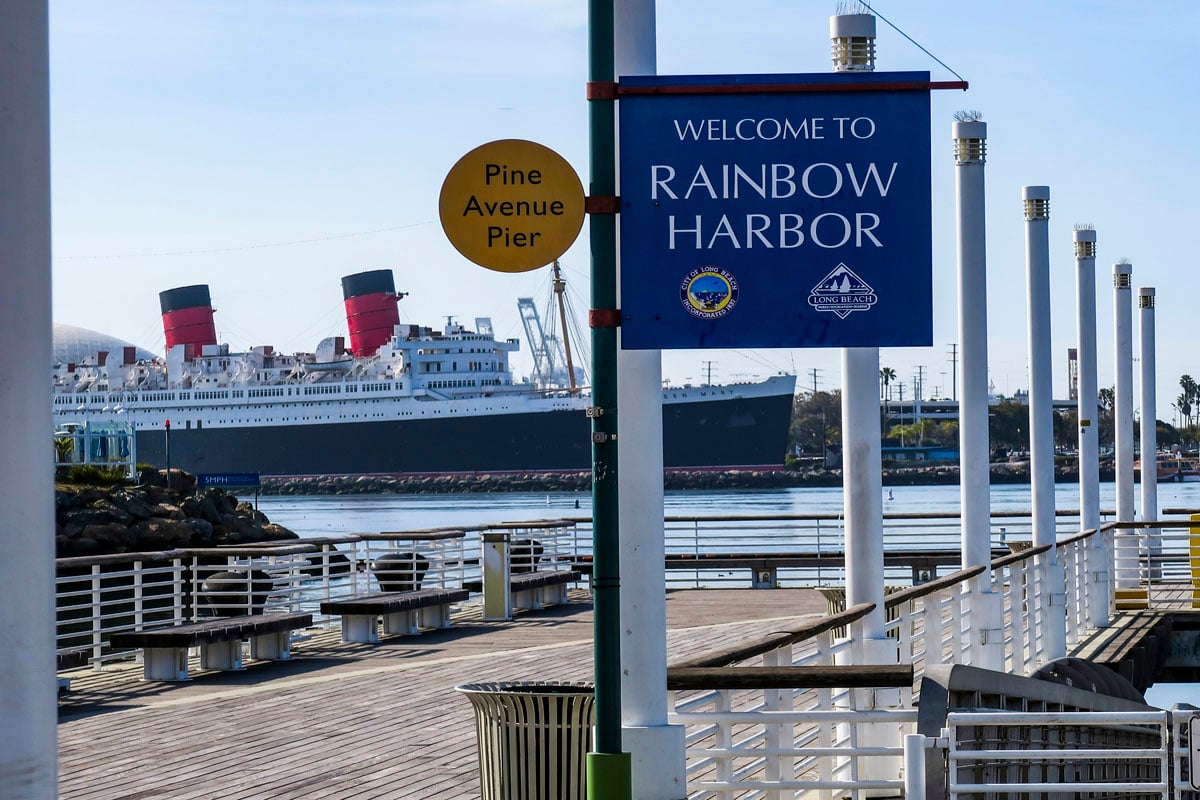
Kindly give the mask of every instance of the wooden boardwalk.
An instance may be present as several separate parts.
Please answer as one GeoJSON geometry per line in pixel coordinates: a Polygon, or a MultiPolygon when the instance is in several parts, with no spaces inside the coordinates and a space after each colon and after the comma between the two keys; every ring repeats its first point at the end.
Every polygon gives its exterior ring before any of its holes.
{"type": "MultiPolygon", "coordinates": [[[[586,594],[576,592],[571,605],[518,615],[512,623],[482,623],[475,604],[454,617],[456,628],[409,637],[385,637],[380,645],[342,644],[336,631],[311,632],[311,638],[295,645],[293,662],[251,663],[245,671],[232,673],[194,672],[194,680],[186,684],[143,683],[140,665],[118,664],[99,672],[79,670],[69,674],[73,689],[59,701],[59,797],[63,800],[382,800],[477,798],[479,794],[474,723],[468,702],[452,688],[466,682],[512,680],[590,680],[592,671],[592,613],[586,594]]],[[[668,658],[673,663],[788,627],[800,617],[828,612],[824,598],[811,589],[673,591],[668,594],[668,658]]]]}

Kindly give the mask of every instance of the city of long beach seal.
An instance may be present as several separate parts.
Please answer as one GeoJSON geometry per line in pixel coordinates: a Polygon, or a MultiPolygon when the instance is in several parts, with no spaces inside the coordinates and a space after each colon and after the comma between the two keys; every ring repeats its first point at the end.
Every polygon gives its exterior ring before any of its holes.
{"type": "Polygon", "coordinates": [[[704,266],[691,271],[684,276],[680,286],[680,300],[687,313],[702,319],[716,319],[727,315],[736,305],[739,294],[738,282],[733,274],[717,266],[704,266]]]}

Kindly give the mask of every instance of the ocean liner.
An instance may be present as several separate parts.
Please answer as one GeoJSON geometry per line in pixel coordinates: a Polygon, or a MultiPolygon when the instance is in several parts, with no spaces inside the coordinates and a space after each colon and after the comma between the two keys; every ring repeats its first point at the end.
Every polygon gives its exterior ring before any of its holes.
{"type": "MultiPolygon", "coordinates": [[[[312,353],[281,354],[264,345],[239,354],[217,341],[208,286],[195,284],[159,293],[167,349],[165,359],[140,359],[133,347],[121,353],[98,352],[79,363],[55,364],[53,406],[56,426],[125,422],[134,432],[137,461],[203,473],[255,472],[263,476],[467,474],[581,471],[590,468],[590,424],[584,412],[590,402],[586,390],[514,382],[508,356],[520,347],[517,339],[496,340],[489,318],[477,318],[473,330],[450,320],[440,329],[400,323],[392,272],[377,269],[348,276],[341,280],[349,337],[325,338],[312,353]]],[[[664,462],[667,469],[777,469],[782,466],[796,377],[782,374],[757,383],[672,387],[663,390],[664,462]]]]}

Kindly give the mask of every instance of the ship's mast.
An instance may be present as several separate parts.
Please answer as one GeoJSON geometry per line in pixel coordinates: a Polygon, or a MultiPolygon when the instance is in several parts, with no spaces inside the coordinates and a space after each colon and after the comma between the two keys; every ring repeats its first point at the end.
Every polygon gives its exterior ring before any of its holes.
{"type": "Polygon", "coordinates": [[[566,367],[568,378],[569,390],[574,393],[578,391],[576,384],[573,366],[570,338],[567,325],[567,318],[564,299],[565,281],[561,276],[559,260],[555,259],[552,266],[553,280],[552,284],[558,307],[562,333],[562,339],[565,350],[566,367]]]}

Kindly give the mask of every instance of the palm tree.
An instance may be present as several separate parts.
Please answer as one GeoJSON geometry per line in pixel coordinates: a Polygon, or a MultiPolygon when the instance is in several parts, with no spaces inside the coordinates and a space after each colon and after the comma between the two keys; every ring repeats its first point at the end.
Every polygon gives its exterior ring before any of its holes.
{"type": "Polygon", "coordinates": [[[1183,392],[1182,397],[1186,397],[1187,405],[1188,409],[1185,413],[1186,425],[1192,424],[1191,411],[1194,405],[1195,401],[1200,400],[1200,387],[1190,375],[1185,374],[1180,377],[1179,383],[1183,392]]]}
{"type": "Polygon", "coordinates": [[[879,370],[880,379],[882,383],[881,398],[883,401],[883,415],[881,427],[883,436],[888,436],[888,401],[890,398],[890,382],[895,379],[897,374],[895,370],[889,367],[884,367],[879,370]]]}
{"type": "Polygon", "coordinates": [[[897,374],[895,370],[889,367],[882,367],[879,372],[881,381],[883,385],[883,389],[881,393],[881,398],[886,402],[890,397],[890,383],[896,378],[897,374]]]}
{"type": "Polygon", "coordinates": [[[1179,395],[1174,404],[1182,418],[1182,427],[1190,426],[1192,407],[1192,396],[1185,391],[1179,395]]]}

